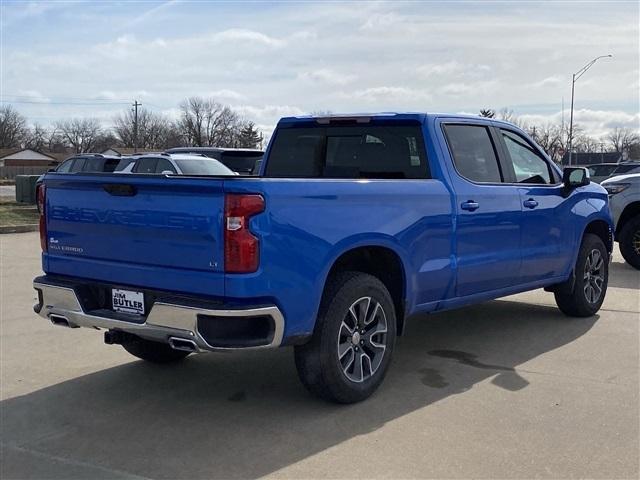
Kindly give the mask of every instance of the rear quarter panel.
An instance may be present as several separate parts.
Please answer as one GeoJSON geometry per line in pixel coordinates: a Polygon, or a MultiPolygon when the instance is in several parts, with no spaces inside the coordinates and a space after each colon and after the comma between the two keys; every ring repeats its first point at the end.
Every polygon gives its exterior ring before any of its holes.
{"type": "Polygon", "coordinates": [[[261,193],[265,197],[266,212],[251,219],[251,229],[261,238],[261,255],[260,268],[256,273],[248,275],[225,275],[225,292],[229,301],[260,297],[277,304],[284,312],[286,320],[285,337],[308,334],[312,332],[326,278],[336,259],[347,251],[360,246],[377,246],[386,247],[396,252],[402,261],[406,278],[406,299],[408,313],[417,305],[441,299],[453,283],[451,241],[452,218],[449,192],[440,180],[394,180],[260,179],[250,180],[245,178],[240,181],[225,181],[225,192],[261,193]]]}

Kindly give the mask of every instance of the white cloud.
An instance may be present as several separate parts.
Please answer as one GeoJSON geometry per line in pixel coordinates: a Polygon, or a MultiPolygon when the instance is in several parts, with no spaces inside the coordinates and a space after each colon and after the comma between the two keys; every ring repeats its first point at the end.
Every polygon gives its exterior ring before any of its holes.
{"type": "Polygon", "coordinates": [[[433,96],[423,91],[405,87],[389,86],[379,86],[359,90],[349,93],[342,93],[342,97],[361,99],[367,101],[365,102],[374,103],[383,100],[416,100],[430,100],[433,96]]]}
{"type": "Polygon", "coordinates": [[[640,35],[637,5],[619,3],[614,10],[597,2],[580,9],[573,4],[555,3],[553,17],[536,3],[501,3],[465,4],[465,16],[460,15],[461,3],[405,2],[305,2],[304,7],[288,2],[269,4],[201,2],[182,2],[179,8],[164,4],[86,2],[81,6],[62,3],[42,16],[37,5],[28,19],[19,17],[24,4],[9,2],[3,6],[3,94],[36,91],[52,101],[47,105],[17,105],[26,116],[51,121],[71,114],[93,116],[107,114],[107,107],[55,105],[56,99],[74,97],[113,101],[111,110],[120,111],[119,99],[136,98],[157,111],[173,111],[186,96],[212,96],[241,109],[241,113],[259,125],[274,125],[280,116],[315,111],[349,112],[405,110],[455,112],[507,106],[520,114],[545,119],[558,113],[563,96],[567,106],[571,95],[570,75],[596,54],[612,52],[614,58],[599,62],[576,84],[576,111],[605,112],[600,120],[576,114],[580,124],[599,132],[616,122],[633,122],[638,110],[639,46],[634,40],[640,35]],[[126,29],[128,18],[147,18],[126,29]],[[95,21],[73,21],[79,15],[95,21]],[[30,29],[29,42],[24,42],[25,29],[30,29]]]}
{"type": "Polygon", "coordinates": [[[238,41],[253,42],[271,47],[283,47],[286,43],[284,40],[273,37],[260,32],[246,29],[229,29],[216,33],[211,37],[211,41],[218,43],[218,42],[222,43],[238,41]]]}
{"type": "Polygon", "coordinates": [[[376,13],[369,16],[366,20],[360,27],[361,30],[372,30],[383,29],[388,28],[403,20],[399,15],[393,12],[389,12],[387,13],[376,13]]]}
{"type": "MultiPolygon", "coordinates": [[[[640,133],[640,113],[635,113],[631,114],[623,111],[615,110],[604,110],[576,109],[574,112],[574,126],[577,126],[585,132],[596,137],[604,137],[612,129],[617,127],[634,129],[640,133]]],[[[545,115],[543,114],[529,114],[525,113],[521,114],[516,113],[518,119],[528,125],[540,125],[553,124],[558,125],[562,124],[563,114],[562,110],[545,115]]],[[[564,110],[564,120],[567,129],[568,127],[570,110],[564,110]]]]}
{"type": "Polygon", "coordinates": [[[564,77],[560,75],[553,75],[531,84],[532,87],[537,88],[551,87],[556,86],[560,84],[564,81],[564,77]]]}
{"type": "Polygon", "coordinates": [[[330,85],[345,85],[356,80],[356,76],[352,74],[346,74],[337,72],[333,70],[324,68],[311,71],[302,72],[298,74],[298,78],[302,80],[309,81],[313,83],[318,83],[330,85]]]}
{"type": "Polygon", "coordinates": [[[491,72],[491,66],[483,64],[466,64],[454,60],[443,63],[437,64],[427,64],[418,66],[416,70],[423,78],[442,77],[448,77],[452,75],[460,75],[468,77],[475,77],[482,76],[491,72]]]}
{"type": "Polygon", "coordinates": [[[204,96],[213,98],[219,101],[223,100],[230,101],[228,100],[235,101],[241,101],[247,99],[246,95],[244,95],[234,90],[228,89],[221,89],[219,90],[211,91],[205,94],[204,96]]]}

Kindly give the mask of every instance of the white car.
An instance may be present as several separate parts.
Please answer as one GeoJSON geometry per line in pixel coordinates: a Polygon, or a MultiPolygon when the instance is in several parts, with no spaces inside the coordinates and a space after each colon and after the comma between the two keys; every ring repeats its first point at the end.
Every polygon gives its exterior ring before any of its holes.
{"type": "Polygon", "coordinates": [[[640,269],[640,173],[634,174],[615,176],[600,183],[607,191],[609,195],[609,205],[615,225],[615,240],[619,243],[621,252],[626,261],[636,269],[640,269]]]}
{"type": "Polygon", "coordinates": [[[176,175],[201,175],[234,176],[237,174],[217,160],[202,155],[186,154],[173,154],[161,153],[159,154],[147,154],[122,158],[116,169],[115,173],[130,174],[153,174],[176,175]]]}

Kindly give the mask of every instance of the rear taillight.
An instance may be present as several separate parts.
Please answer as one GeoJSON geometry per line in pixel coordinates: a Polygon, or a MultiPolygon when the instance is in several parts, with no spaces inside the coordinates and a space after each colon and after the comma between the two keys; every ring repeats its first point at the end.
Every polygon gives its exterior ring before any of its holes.
{"type": "Polygon", "coordinates": [[[37,208],[40,215],[39,218],[39,224],[40,240],[42,251],[45,252],[47,251],[47,243],[46,220],[46,188],[44,184],[38,184],[36,192],[36,196],[37,208]]]}
{"type": "Polygon", "coordinates": [[[265,203],[262,195],[252,194],[227,194],[225,198],[224,233],[224,246],[225,256],[224,260],[225,272],[232,273],[249,273],[254,272],[258,269],[260,256],[259,239],[249,231],[249,218],[265,210],[265,203]]]}

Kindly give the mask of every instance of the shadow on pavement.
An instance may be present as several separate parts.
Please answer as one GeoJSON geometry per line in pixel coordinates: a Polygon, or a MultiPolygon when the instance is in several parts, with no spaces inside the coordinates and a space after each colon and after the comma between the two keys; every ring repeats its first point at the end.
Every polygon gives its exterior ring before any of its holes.
{"type": "MultiPolygon", "coordinates": [[[[573,319],[563,316],[556,308],[506,301],[494,301],[470,308],[430,316],[410,322],[406,336],[399,340],[393,364],[379,392],[362,404],[347,406],[329,405],[310,396],[298,382],[290,349],[268,352],[192,356],[178,366],[160,367],[137,361],[74,379],[1,403],[3,443],[9,446],[24,447],[45,454],[145,477],[176,478],[253,478],[271,473],[354,437],[376,430],[387,422],[451,396],[461,394],[490,377],[495,387],[516,391],[527,387],[526,374],[518,375],[518,365],[571,342],[587,332],[598,318],[573,319]]],[[[30,476],[29,464],[8,461],[1,477],[30,476]]]]}
{"type": "Polygon", "coordinates": [[[620,260],[621,261],[614,261],[610,264],[609,271],[609,280],[608,287],[628,289],[634,290],[640,299],[640,272],[624,261],[620,260]]]}

